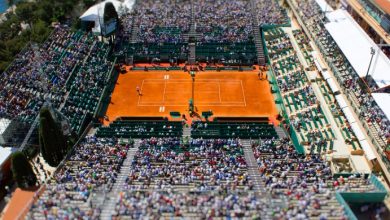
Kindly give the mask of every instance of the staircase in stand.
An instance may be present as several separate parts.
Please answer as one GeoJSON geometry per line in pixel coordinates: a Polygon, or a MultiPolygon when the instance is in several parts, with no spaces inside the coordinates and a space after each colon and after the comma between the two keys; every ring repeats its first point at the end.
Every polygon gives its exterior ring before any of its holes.
{"type": "Polygon", "coordinates": [[[188,62],[190,65],[194,65],[196,61],[196,48],[195,43],[189,43],[189,53],[188,62]]]}
{"type": "Polygon", "coordinates": [[[285,130],[281,127],[280,126],[276,126],[274,127],[277,134],[279,138],[279,139],[283,139],[287,137],[288,137],[285,130]]]}
{"type": "Polygon", "coordinates": [[[248,171],[250,178],[254,183],[254,188],[258,193],[259,197],[263,198],[262,202],[265,203],[266,209],[261,211],[262,219],[272,219],[273,211],[277,207],[286,207],[286,203],[284,199],[278,199],[272,198],[270,193],[266,189],[265,183],[260,175],[259,168],[253,152],[251,144],[251,140],[247,139],[242,139],[241,143],[243,147],[244,154],[247,165],[248,171]]]}
{"type": "Polygon", "coordinates": [[[242,143],[245,159],[247,164],[248,172],[249,175],[251,179],[254,183],[254,186],[256,190],[263,191],[265,187],[264,183],[261,179],[261,177],[259,171],[258,165],[254,156],[253,151],[251,145],[251,140],[241,140],[241,145],[242,143]]]}
{"type": "Polygon", "coordinates": [[[258,64],[262,66],[265,66],[266,64],[266,60],[264,52],[264,49],[262,41],[262,36],[260,32],[260,26],[259,26],[257,13],[256,6],[256,1],[254,0],[251,1],[252,17],[254,18],[253,23],[254,36],[256,49],[257,51],[258,64]]]}
{"type": "Polygon", "coordinates": [[[130,173],[131,169],[131,166],[134,156],[138,150],[138,149],[140,145],[140,139],[134,139],[134,146],[128,150],[126,159],[125,160],[117,177],[116,181],[113,186],[111,190],[105,197],[104,201],[101,207],[102,210],[100,219],[105,220],[111,220],[114,213],[116,204],[119,198],[119,194],[123,189],[126,183],[126,179],[130,173]]]}
{"type": "Polygon", "coordinates": [[[183,138],[186,137],[188,137],[188,139],[191,135],[191,129],[190,125],[186,126],[188,125],[184,125],[183,128],[183,138]]]}
{"type": "Polygon", "coordinates": [[[188,33],[185,37],[185,38],[189,44],[188,43],[189,51],[188,58],[188,62],[190,65],[194,65],[196,61],[196,43],[195,43],[197,38],[195,18],[194,11],[194,7],[191,3],[191,20],[190,29],[188,33]]]}

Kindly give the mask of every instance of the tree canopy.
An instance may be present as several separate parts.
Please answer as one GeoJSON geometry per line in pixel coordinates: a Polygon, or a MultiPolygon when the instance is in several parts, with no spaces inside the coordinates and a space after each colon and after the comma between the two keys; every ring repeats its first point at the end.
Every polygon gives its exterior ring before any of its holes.
{"type": "Polygon", "coordinates": [[[32,167],[25,155],[21,152],[16,152],[12,155],[11,162],[11,167],[13,175],[13,177],[19,188],[28,188],[35,185],[37,181],[37,177],[33,171],[32,167]]]}
{"type": "Polygon", "coordinates": [[[71,25],[78,25],[78,18],[85,8],[90,6],[97,2],[96,0],[43,0],[29,1],[26,0],[22,1],[17,1],[15,13],[10,13],[6,14],[7,20],[1,23],[0,24],[0,73],[4,71],[12,61],[17,53],[19,53],[26,45],[30,41],[41,43],[48,37],[51,31],[50,23],[55,22],[67,23],[71,25]],[[27,29],[25,25],[20,25],[23,24],[27,24],[27,29]]]}
{"type": "Polygon", "coordinates": [[[39,138],[41,154],[47,163],[52,166],[57,166],[62,160],[66,154],[68,150],[66,137],[64,136],[61,128],[57,122],[54,119],[51,113],[47,107],[41,108],[40,115],[39,138]]]}

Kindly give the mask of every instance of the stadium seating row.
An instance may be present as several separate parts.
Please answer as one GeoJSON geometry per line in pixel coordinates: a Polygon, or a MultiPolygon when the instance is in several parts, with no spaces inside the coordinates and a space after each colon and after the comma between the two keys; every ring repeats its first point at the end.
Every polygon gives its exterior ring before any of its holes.
{"type": "MultiPolygon", "coordinates": [[[[314,153],[320,153],[334,150],[334,145],[335,135],[332,130],[329,122],[322,109],[311,85],[305,74],[304,69],[295,53],[289,38],[282,29],[272,29],[265,32],[265,37],[270,58],[276,78],[276,82],[282,94],[283,102],[286,107],[287,113],[292,125],[297,132],[300,143],[306,147],[307,152],[314,153]]],[[[350,144],[353,149],[359,149],[360,147],[353,133],[345,122],[345,118],[340,109],[338,109],[334,103],[330,103],[334,108],[334,117],[340,118],[342,124],[339,124],[340,128],[345,135],[344,138],[347,144],[350,144]]],[[[300,42],[307,42],[304,35],[299,35],[300,42]]],[[[305,52],[307,45],[303,45],[299,47],[305,52]]],[[[329,93],[327,95],[332,101],[335,98],[329,93]]],[[[322,88],[328,88],[324,86],[322,88]]]]}
{"type": "MultiPolygon", "coordinates": [[[[388,137],[390,137],[390,122],[386,117],[381,109],[377,105],[370,93],[366,93],[366,84],[362,82],[360,78],[349,63],[333,39],[327,31],[324,25],[326,18],[316,2],[312,0],[307,1],[299,0],[292,0],[293,3],[296,9],[300,14],[303,20],[305,20],[305,24],[309,31],[312,38],[320,49],[340,85],[342,86],[345,94],[347,94],[355,107],[356,113],[360,115],[362,121],[368,125],[370,132],[380,147],[385,148],[388,144],[388,137]]],[[[368,86],[372,89],[376,89],[377,85],[371,82],[368,86]]]]}

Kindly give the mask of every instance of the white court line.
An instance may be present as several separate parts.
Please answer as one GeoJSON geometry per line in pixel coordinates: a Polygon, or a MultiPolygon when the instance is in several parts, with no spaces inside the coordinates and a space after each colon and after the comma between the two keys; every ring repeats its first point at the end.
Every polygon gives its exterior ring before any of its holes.
{"type": "Polygon", "coordinates": [[[242,79],[241,82],[241,86],[244,100],[245,106],[247,106],[246,101],[245,93],[243,88],[242,79]]]}
{"type": "MultiPolygon", "coordinates": [[[[197,94],[202,93],[218,93],[218,91],[203,91],[199,92],[196,92],[197,94]]],[[[167,94],[168,93],[179,93],[176,91],[166,91],[165,93],[167,94]]],[[[180,93],[180,95],[186,94],[190,94],[191,96],[191,93],[180,93]]]]}
{"type": "Polygon", "coordinates": [[[218,82],[218,86],[219,92],[218,90],[219,98],[219,102],[222,103],[221,98],[221,90],[220,81],[218,82]]]}
{"type": "MultiPolygon", "coordinates": [[[[206,82],[213,81],[221,81],[232,82],[236,82],[238,83],[243,80],[239,80],[223,79],[197,79],[194,81],[198,82],[196,81],[202,81],[206,82]]],[[[185,81],[192,82],[192,80],[190,79],[172,79],[172,82],[181,81],[185,81]]],[[[166,78],[162,79],[144,79],[144,81],[162,81],[166,78]]],[[[168,74],[168,78],[169,80],[169,76],[168,74]]]]}
{"type": "MultiPolygon", "coordinates": [[[[243,87],[243,85],[242,80],[216,79],[199,79],[207,82],[214,81],[218,82],[219,89],[218,93],[219,93],[220,102],[198,102],[197,106],[213,106],[234,107],[245,107],[247,106],[245,94],[243,87]],[[244,102],[222,102],[221,97],[220,83],[221,81],[227,83],[240,83],[242,91],[244,102]]],[[[149,83],[144,81],[164,81],[163,101],[155,102],[142,102],[141,100],[141,96],[139,96],[138,101],[138,106],[158,106],[163,107],[163,108],[165,112],[165,106],[188,106],[188,105],[173,104],[165,103],[165,95],[168,93],[178,93],[176,92],[167,92],[166,89],[166,84],[169,83],[178,83],[174,81],[182,81],[190,83],[192,83],[192,81],[191,80],[181,79],[176,79],[168,81],[167,80],[157,79],[145,79],[142,81],[141,90],[141,94],[143,90],[144,83],[149,83]]],[[[202,91],[202,93],[217,93],[214,91],[202,91]]],[[[169,79],[169,75],[167,75],[168,77],[169,79]]]]}
{"type": "Polygon", "coordinates": [[[163,98],[162,103],[166,102],[165,101],[165,97],[167,84],[165,80],[164,85],[163,98]]]}
{"type": "MultiPolygon", "coordinates": [[[[141,92],[141,94],[143,94],[142,90],[143,92],[143,87],[144,81],[143,79],[140,90],[141,92]]],[[[137,94],[138,96],[138,105],[139,105],[141,97],[141,96],[137,94]]]]}
{"type": "MultiPolygon", "coordinates": [[[[243,103],[240,105],[234,104],[236,105],[226,104],[220,104],[216,103],[218,104],[196,104],[196,106],[201,107],[205,106],[212,107],[246,107],[244,103],[243,103]]],[[[164,107],[185,107],[189,105],[172,104],[165,104],[164,107]]],[[[161,104],[142,104],[138,106],[145,107],[161,106],[161,104]]]]}
{"type": "MultiPolygon", "coordinates": [[[[204,103],[211,104],[240,104],[245,105],[245,103],[243,102],[225,102],[221,103],[217,102],[209,102],[201,101],[196,103],[201,103],[206,104],[204,103]]],[[[160,102],[141,102],[141,104],[149,104],[160,105],[164,103],[160,102]]],[[[169,104],[171,103],[169,102],[165,102],[169,104]]]]}

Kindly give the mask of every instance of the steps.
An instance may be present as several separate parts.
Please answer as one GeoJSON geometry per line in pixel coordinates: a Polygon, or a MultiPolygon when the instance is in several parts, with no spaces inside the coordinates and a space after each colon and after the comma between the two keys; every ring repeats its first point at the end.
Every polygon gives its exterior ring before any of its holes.
{"type": "Polygon", "coordinates": [[[130,43],[136,43],[137,41],[137,36],[139,29],[139,27],[135,24],[138,22],[134,22],[133,25],[131,32],[130,43]]]}
{"type": "Polygon", "coordinates": [[[253,23],[254,36],[256,49],[257,53],[258,63],[259,65],[264,66],[266,65],[266,61],[265,57],[263,44],[262,41],[262,36],[260,32],[260,28],[257,17],[256,2],[257,1],[253,0],[251,2],[252,16],[254,20],[253,23]]]}
{"type": "Polygon", "coordinates": [[[279,126],[274,126],[276,132],[279,138],[279,139],[283,139],[288,137],[284,129],[279,126]]]}
{"type": "Polygon", "coordinates": [[[250,176],[252,181],[254,182],[254,186],[255,190],[263,191],[265,189],[265,185],[261,178],[258,167],[258,165],[254,156],[251,145],[250,140],[242,140],[241,142],[243,146],[244,154],[248,169],[248,173],[250,176]]]}
{"type": "Polygon", "coordinates": [[[183,138],[188,137],[192,136],[191,135],[191,127],[189,126],[183,126],[183,136],[182,134],[183,138]]]}
{"type": "Polygon", "coordinates": [[[194,65],[196,61],[196,53],[195,49],[196,51],[195,43],[189,43],[189,53],[188,62],[190,65],[194,65]]]}
{"type": "Polygon", "coordinates": [[[130,173],[132,161],[140,145],[140,140],[138,139],[134,139],[134,146],[128,150],[126,159],[125,160],[117,177],[116,181],[113,186],[110,192],[107,196],[101,196],[102,198],[106,197],[101,207],[102,208],[101,215],[100,219],[105,220],[111,220],[112,215],[114,214],[115,208],[119,195],[119,194],[123,189],[125,185],[126,181],[126,179],[130,173]]]}
{"type": "Polygon", "coordinates": [[[247,139],[242,139],[241,143],[243,147],[245,159],[247,164],[248,172],[250,178],[254,183],[254,190],[258,192],[259,194],[258,196],[263,198],[262,202],[266,204],[267,208],[264,210],[258,210],[262,212],[261,213],[262,219],[273,219],[272,216],[275,205],[282,205],[280,204],[275,204],[269,192],[266,191],[265,183],[262,179],[259,172],[258,165],[254,156],[253,151],[251,145],[251,140],[247,139]]]}
{"type": "Polygon", "coordinates": [[[196,44],[197,43],[193,42],[197,40],[196,35],[197,37],[196,28],[194,10],[192,3],[191,2],[191,21],[190,30],[186,37],[185,38],[189,43],[189,47],[188,62],[190,65],[194,65],[196,61],[196,44]]]}

